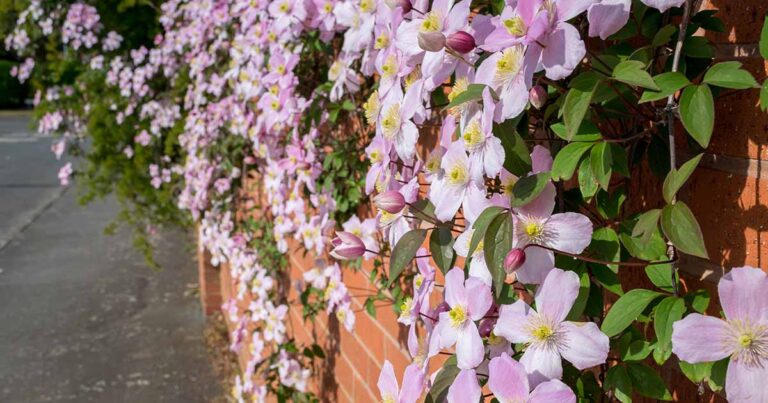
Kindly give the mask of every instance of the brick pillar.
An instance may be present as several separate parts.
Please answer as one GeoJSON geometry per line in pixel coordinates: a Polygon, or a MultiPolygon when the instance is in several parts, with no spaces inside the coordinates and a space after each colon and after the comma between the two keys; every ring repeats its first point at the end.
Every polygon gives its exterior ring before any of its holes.
{"type": "Polygon", "coordinates": [[[210,253],[202,246],[200,239],[200,229],[198,225],[197,234],[197,255],[199,278],[199,285],[201,305],[204,315],[208,316],[220,310],[222,303],[221,290],[221,286],[219,278],[219,269],[210,264],[211,257],[210,253]]]}

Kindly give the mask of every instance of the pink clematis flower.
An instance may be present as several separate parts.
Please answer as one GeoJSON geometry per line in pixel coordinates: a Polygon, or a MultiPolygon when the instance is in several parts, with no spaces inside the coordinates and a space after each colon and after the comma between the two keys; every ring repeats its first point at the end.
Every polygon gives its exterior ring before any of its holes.
{"type": "Polygon", "coordinates": [[[515,6],[513,2],[508,2],[502,11],[500,16],[491,20],[494,27],[493,31],[486,37],[485,42],[481,47],[487,51],[496,52],[520,43],[527,45],[536,41],[544,34],[548,24],[548,12],[542,12],[542,0],[519,0],[515,6]]]}
{"type": "Polygon", "coordinates": [[[732,270],[720,279],[718,286],[718,292],[726,320],[694,313],[673,324],[672,343],[672,350],[681,360],[692,363],[717,361],[730,356],[725,386],[728,400],[732,402],[768,402],[768,388],[764,385],[768,377],[768,291],[768,276],[760,269],[749,267],[740,267],[732,270]]]}
{"type": "Polygon", "coordinates": [[[576,273],[553,268],[538,290],[535,297],[537,311],[532,310],[524,301],[519,300],[510,305],[503,305],[500,309],[499,317],[494,333],[505,338],[513,343],[526,343],[527,347],[521,361],[527,372],[530,384],[534,387],[545,381],[562,378],[562,367],[561,358],[565,358],[579,370],[585,369],[605,362],[609,349],[609,338],[592,322],[573,322],[565,320],[575,301],[579,291],[579,279],[576,273]]]}
{"type": "Polygon", "coordinates": [[[471,175],[469,159],[462,142],[454,142],[449,146],[447,151],[442,158],[441,167],[444,173],[442,177],[434,181],[430,188],[429,198],[435,205],[435,213],[437,218],[442,221],[448,221],[452,219],[465,199],[465,196],[468,190],[474,183],[471,175]]]}
{"type": "Polygon", "coordinates": [[[378,122],[377,133],[380,133],[387,140],[393,143],[398,156],[405,161],[411,161],[415,154],[415,148],[419,134],[418,128],[411,119],[417,110],[420,103],[422,88],[420,85],[412,85],[403,96],[402,88],[395,84],[389,91],[382,104],[381,115],[378,122]]]}
{"type": "Polygon", "coordinates": [[[631,0],[601,0],[589,6],[587,13],[589,24],[589,35],[593,37],[598,36],[602,39],[606,39],[611,35],[619,31],[627,22],[629,18],[631,4],[631,0]]]}
{"type": "Polygon", "coordinates": [[[555,0],[543,2],[543,12],[548,14],[549,26],[543,35],[534,43],[530,44],[532,54],[540,54],[540,65],[546,70],[546,77],[556,81],[569,76],[582,60],[586,54],[586,49],[578,30],[572,25],[566,22],[585,11],[595,0],[555,0]]]}
{"type": "Polygon", "coordinates": [[[366,246],[360,238],[351,233],[343,231],[337,231],[336,236],[331,243],[334,249],[329,253],[335,258],[341,260],[355,259],[364,255],[366,251],[366,246]]]}
{"type": "Polygon", "coordinates": [[[455,403],[478,402],[482,396],[482,391],[478,383],[475,370],[471,369],[464,369],[457,375],[453,383],[449,388],[447,399],[448,403],[455,403]]]}
{"type": "Polygon", "coordinates": [[[494,121],[499,122],[518,116],[524,109],[528,101],[528,95],[532,82],[532,77],[536,66],[538,53],[528,51],[524,45],[517,44],[495,53],[483,61],[476,73],[476,81],[489,86],[498,94],[499,102],[499,107],[495,109],[494,121]]]}
{"type": "Polygon", "coordinates": [[[412,364],[407,367],[403,376],[403,383],[402,388],[399,388],[392,364],[386,359],[382,368],[377,384],[381,397],[383,403],[415,403],[421,396],[424,386],[424,373],[416,364],[412,364]]]}
{"type": "Polygon", "coordinates": [[[662,12],[664,12],[670,8],[675,7],[679,7],[684,4],[685,0],[641,0],[641,2],[650,7],[655,8],[662,12]]]}
{"type": "Polygon", "coordinates": [[[456,345],[457,366],[462,369],[468,369],[476,367],[484,360],[484,347],[475,321],[482,319],[492,304],[490,287],[479,279],[471,277],[464,281],[464,271],[455,267],[445,275],[445,300],[449,307],[449,311],[440,313],[437,329],[440,339],[440,348],[447,348],[456,345]]]}
{"type": "Polygon", "coordinates": [[[495,108],[495,104],[491,95],[489,88],[485,88],[483,92],[483,106],[482,110],[478,110],[469,120],[463,130],[461,138],[470,156],[470,160],[471,174],[474,180],[481,181],[484,174],[492,178],[500,173],[505,159],[505,153],[500,139],[493,134],[493,119],[495,108]]]}
{"type": "Polygon", "coordinates": [[[491,359],[489,366],[489,375],[488,384],[489,388],[500,402],[545,403],[576,403],[576,398],[574,392],[559,380],[551,380],[541,383],[531,392],[527,374],[524,366],[510,357],[507,353],[503,353],[499,356],[491,359]]]}

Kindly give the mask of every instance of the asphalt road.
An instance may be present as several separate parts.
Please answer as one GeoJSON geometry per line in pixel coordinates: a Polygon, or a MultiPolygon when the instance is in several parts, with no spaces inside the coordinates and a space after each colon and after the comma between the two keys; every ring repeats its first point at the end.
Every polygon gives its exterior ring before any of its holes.
{"type": "Polygon", "coordinates": [[[103,235],[103,229],[115,216],[119,206],[112,198],[83,207],[76,202],[77,188],[59,188],[57,173],[63,161],[56,161],[50,151],[51,139],[31,136],[26,114],[0,112],[0,402],[206,402],[219,397],[221,393],[203,343],[204,321],[197,298],[187,292],[196,282],[194,254],[187,236],[176,231],[159,235],[158,258],[164,269],[158,273],[149,269],[140,254],[134,250],[129,231],[123,229],[113,236],[103,235]]]}

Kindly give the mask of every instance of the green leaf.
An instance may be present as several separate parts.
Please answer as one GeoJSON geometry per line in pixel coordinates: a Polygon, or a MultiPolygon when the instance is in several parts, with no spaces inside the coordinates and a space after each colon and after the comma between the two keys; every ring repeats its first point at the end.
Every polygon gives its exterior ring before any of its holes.
{"type": "Polygon", "coordinates": [[[622,206],[627,197],[626,193],[623,187],[619,187],[610,193],[606,191],[601,191],[597,193],[596,202],[597,200],[597,210],[602,217],[606,219],[614,219],[620,214],[622,206]]]}
{"type": "Polygon", "coordinates": [[[455,356],[451,356],[445,363],[442,369],[438,373],[430,389],[425,402],[438,403],[446,400],[449,388],[453,383],[460,371],[456,364],[455,356]]]}
{"type": "Polygon", "coordinates": [[[587,201],[593,197],[599,189],[599,185],[592,171],[590,161],[591,157],[589,155],[583,159],[579,166],[578,179],[579,187],[583,198],[587,201]]]}
{"type": "Polygon", "coordinates": [[[493,134],[500,139],[505,153],[504,167],[512,173],[518,176],[522,176],[531,171],[532,161],[531,163],[530,151],[524,140],[518,132],[516,126],[518,119],[508,119],[502,123],[493,125],[493,134]]]}
{"type": "Polygon", "coordinates": [[[651,352],[650,343],[645,340],[635,340],[629,345],[627,349],[621,357],[622,361],[629,362],[639,362],[644,360],[649,356],[651,352]]]}
{"type": "Polygon", "coordinates": [[[639,61],[633,60],[627,60],[618,64],[613,71],[613,78],[621,82],[634,86],[644,87],[652,90],[659,91],[660,89],[654,81],[650,74],[645,69],[645,64],[639,61]]]}
{"type": "Polygon", "coordinates": [[[700,36],[692,36],[685,39],[683,46],[683,54],[688,57],[695,58],[712,59],[715,55],[715,50],[707,38],[700,36]]]}
{"type": "Polygon", "coordinates": [[[760,107],[763,112],[768,111],[768,79],[766,79],[763,84],[760,90],[760,94],[759,99],[760,107]]]}
{"type": "Polygon", "coordinates": [[[633,391],[632,382],[625,366],[621,365],[617,365],[609,369],[606,375],[606,388],[612,390],[613,390],[615,398],[624,403],[631,403],[633,398],[631,398],[633,391]]]}
{"type": "Polygon", "coordinates": [[[745,89],[758,87],[758,84],[751,73],[741,68],[742,64],[736,61],[718,63],[709,68],[704,77],[703,81],[709,84],[725,88],[738,89],[745,89]]]}
{"type": "Polygon", "coordinates": [[[512,247],[512,234],[513,226],[511,214],[502,214],[495,217],[488,227],[488,229],[484,237],[484,257],[488,268],[491,274],[495,290],[496,296],[500,296],[506,277],[506,273],[503,266],[503,262],[506,256],[512,247]]]}
{"type": "Polygon", "coordinates": [[[604,265],[594,265],[592,269],[592,273],[595,279],[607,290],[615,294],[620,296],[624,294],[621,284],[616,273],[604,265]]]}
{"type": "Polygon", "coordinates": [[[568,140],[572,139],[577,132],[589,108],[595,89],[601,78],[597,73],[591,72],[584,72],[571,81],[571,87],[566,95],[563,107],[563,120],[566,127],[566,136],[568,140]]]}
{"type": "Polygon", "coordinates": [[[759,43],[759,47],[760,53],[764,59],[768,59],[768,16],[766,16],[764,22],[761,33],[759,43]]]}
{"type": "Polygon", "coordinates": [[[646,244],[658,227],[658,223],[661,213],[661,209],[653,209],[642,214],[638,219],[632,231],[632,237],[639,237],[642,244],[646,244]]]}
{"type": "Polygon", "coordinates": [[[700,313],[704,314],[709,306],[710,301],[710,297],[709,292],[705,289],[699,289],[684,296],[684,298],[691,306],[694,310],[700,313]]]}
{"type": "Polygon", "coordinates": [[[725,358],[714,363],[710,376],[707,383],[712,391],[717,392],[722,390],[725,384],[727,370],[729,363],[729,358],[725,358]]]}
{"type": "MultiPolygon", "coordinates": [[[[596,258],[607,261],[620,261],[620,253],[621,251],[619,238],[615,231],[609,227],[603,227],[594,231],[592,235],[592,241],[589,246],[589,249],[596,258]]],[[[617,272],[619,267],[616,265],[607,265],[612,271],[617,272]]]]}
{"type": "Polygon", "coordinates": [[[656,348],[664,351],[671,350],[671,340],[673,323],[681,319],[686,310],[685,302],[682,298],[676,297],[667,297],[661,301],[655,309],[654,320],[654,329],[657,339],[656,348]]]}
{"type": "Polygon", "coordinates": [[[414,207],[409,210],[414,216],[423,221],[427,221],[428,222],[436,220],[435,211],[435,207],[429,200],[425,199],[421,199],[411,205],[414,207]]]}
{"type": "Polygon", "coordinates": [[[482,94],[487,85],[481,84],[470,84],[467,89],[456,96],[444,109],[449,109],[457,106],[466,102],[473,101],[477,101],[482,99],[482,94]]]}
{"type": "Polygon", "coordinates": [[[471,238],[469,249],[467,255],[470,256],[474,255],[475,250],[483,239],[490,223],[506,209],[496,206],[490,206],[485,209],[478,217],[475,221],[472,227],[473,231],[471,238]]]}
{"type": "Polygon", "coordinates": [[[601,330],[609,337],[617,335],[629,326],[643,311],[651,302],[662,294],[654,291],[642,289],[633,289],[617,300],[606,316],[601,326],[601,330]]]}
{"type": "Polygon", "coordinates": [[[685,203],[679,201],[674,204],[665,206],[662,212],[661,219],[662,229],[667,237],[678,249],[687,254],[707,259],[708,257],[700,227],[693,214],[685,203]]]}
{"type": "Polygon", "coordinates": [[[665,72],[654,77],[654,80],[660,89],[659,91],[644,91],[640,98],[639,103],[649,102],[664,99],[690,84],[690,81],[682,74],[678,72],[665,72]]]}
{"type": "Polygon", "coordinates": [[[668,43],[671,39],[674,34],[678,31],[678,27],[674,25],[670,24],[663,27],[658,31],[656,33],[652,41],[652,47],[658,47],[668,43]]]}
{"type": "Polygon", "coordinates": [[[667,401],[672,400],[672,396],[660,375],[657,371],[644,364],[638,363],[628,363],[627,369],[635,391],[641,395],[649,398],[663,400],[667,401]]]}
{"type": "Polygon", "coordinates": [[[592,143],[576,142],[567,145],[556,154],[552,167],[552,181],[568,180],[573,176],[574,172],[582,157],[593,145],[592,143]]]}
{"type": "Polygon", "coordinates": [[[673,284],[672,275],[673,271],[671,265],[667,264],[658,264],[654,265],[650,265],[645,267],[646,274],[651,282],[657,287],[666,292],[674,292],[675,286],[679,279],[676,273],[675,279],[673,284]]]}
{"type": "Polygon", "coordinates": [[[571,139],[568,138],[568,134],[564,123],[556,123],[551,125],[550,127],[557,136],[565,140],[576,142],[592,142],[602,140],[602,136],[600,130],[594,123],[589,120],[583,120],[576,133],[571,139]]]}
{"type": "Polygon", "coordinates": [[[429,247],[430,245],[430,252],[435,263],[441,271],[444,274],[453,267],[453,264],[457,258],[453,248],[454,240],[451,229],[448,227],[442,226],[433,230],[430,236],[429,247]]]}
{"type": "Polygon", "coordinates": [[[390,287],[416,255],[417,251],[421,246],[426,238],[427,233],[427,229],[416,229],[410,231],[402,236],[393,249],[390,260],[390,269],[387,287],[390,287]]]}
{"type": "Polygon", "coordinates": [[[512,188],[512,207],[521,207],[533,201],[543,190],[549,181],[550,179],[550,172],[541,172],[536,174],[530,175],[519,179],[512,188]]]}
{"type": "Polygon", "coordinates": [[[694,383],[698,384],[705,381],[710,376],[714,362],[704,362],[693,364],[682,361],[679,361],[679,366],[683,374],[690,380],[694,383]]]}
{"type": "Polygon", "coordinates": [[[705,83],[701,85],[693,85],[685,88],[680,99],[680,105],[679,109],[681,120],[685,128],[692,137],[704,148],[708,146],[714,126],[714,102],[712,94],[709,88],[705,83]]]}
{"type": "Polygon", "coordinates": [[[591,150],[590,157],[591,170],[602,189],[607,190],[609,185],[612,171],[611,162],[612,162],[611,149],[607,142],[597,143],[591,150]]]}
{"type": "Polygon", "coordinates": [[[663,196],[667,203],[672,203],[678,191],[685,183],[687,181],[698,165],[703,155],[704,154],[699,154],[682,165],[679,170],[673,168],[668,174],[663,184],[663,196]]]}

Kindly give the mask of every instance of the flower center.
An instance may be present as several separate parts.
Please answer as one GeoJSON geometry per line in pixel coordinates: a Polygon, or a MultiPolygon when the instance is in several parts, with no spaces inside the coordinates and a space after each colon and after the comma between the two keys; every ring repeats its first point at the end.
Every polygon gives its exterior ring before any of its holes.
{"type": "Polygon", "coordinates": [[[535,239],[542,235],[543,231],[543,226],[538,223],[532,222],[527,224],[525,228],[525,232],[528,237],[532,239],[535,239]]]}
{"type": "Polygon", "coordinates": [[[450,323],[452,327],[457,328],[461,327],[465,323],[467,319],[467,314],[465,310],[461,305],[457,305],[450,310],[448,315],[450,319],[450,323]]]}
{"type": "Polygon", "coordinates": [[[364,110],[366,119],[369,124],[372,125],[376,123],[379,111],[380,106],[379,105],[378,92],[375,90],[364,104],[364,110]]]}
{"type": "Polygon", "coordinates": [[[383,49],[387,47],[389,43],[389,39],[386,33],[382,33],[376,38],[375,43],[375,49],[383,49]]]}
{"type": "Polygon", "coordinates": [[[524,22],[520,16],[517,16],[503,21],[503,24],[509,34],[515,36],[520,36],[524,35],[527,29],[524,22]]]}
{"type": "Polygon", "coordinates": [[[450,185],[457,186],[461,186],[465,185],[468,179],[468,173],[466,169],[463,165],[458,164],[451,168],[448,174],[448,180],[450,185]]]}
{"type": "Polygon", "coordinates": [[[536,341],[543,342],[548,341],[554,334],[554,332],[550,326],[546,325],[542,325],[532,330],[532,334],[536,341]]]}
{"type": "Polygon", "coordinates": [[[387,394],[382,396],[382,403],[396,403],[397,401],[397,399],[390,394],[387,394]]]}
{"type": "Polygon", "coordinates": [[[391,141],[393,140],[400,126],[399,105],[391,105],[387,110],[384,115],[384,117],[381,122],[382,130],[385,138],[391,141]]]}
{"type": "Polygon", "coordinates": [[[360,3],[360,8],[361,12],[366,13],[372,12],[375,8],[375,4],[373,0],[362,0],[360,3]]]}
{"type": "Polygon", "coordinates": [[[330,13],[332,11],[333,7],[332,3],[328,2],[326,2],[324,6],[324,10],[326,13],[330,13]]]}
{"type": "Polygon", "coordinates": [[[420,32],[424,33],[433,32],[440,32],[442,29],[442,17],[438,12],[432,11],[427,14],[422,22],[420,29],[420,32]]]}
{"type": "Polygon", "coordinates": [[[479,124],[476,119],[473,119],[468,125],[463,134],[462,137],[465,143],[467,149],[471,151],[475,151],[483,142],[484,144],[485,137],[482,132],[479,124]]]}
{"type": "Polygon", "coordinates": [[[523,48],[517,44],[516,46],[505,49],[499,58],[496,63],[496,72],[494,78],[497,85],[504,85],[512,81],[516,77],[520,70],[522,63],[524,52],[523,48]]]}
{"type": "Polygon", "coordinates": [[[449,101],[453,101],[456,97],[464,92],[468,89],[469,83],[468,79],[466,77],[462,77],[457,79],[452,87],[452,89],[448,96],[449,101]]]}
{"type": "Polygon", "coordinates": [[[336,81],[339,76],[341,73],[342,66],[341,62],[337,60],[333,63],[329,69],[328,76],[331,81],[336,81]]]}
{"type": "Polygon", "coordinates": [[[747,321],[731,321],[730,323],[734,332],[736,348],[732,358],[745,364],[751,367],[762,366],[768,364],[768,326],[756,325],[747,321]]]}
{"type": "Polygon", "coordinates": [[[386,78],[386,77],[390,77],[397,73],[397,59],[393,54],[386,58],[386,62],[382,66],[382,76],[386,78]]]}
{"type": "Polygon", "coordinates": [[[279,7],[280,12],[285,13],[289,11],[290,5],[287,1],[282,3],[281,4],[279,7]]]}
{"type": "Polygon", "coordinates": [[[421,288],[422,284],[423,284],[424,278],[421,274],[418,274],[415,276],[414,283],[416,287],[417,288],[421,288]]]}
{"type": "Polygon", "coordinates": [[[401,312],[400,315],[400,319],[406,319],[410,318],[413,305],[413,299],[409,297],[404,300],[400,307],[401,312]]]}

